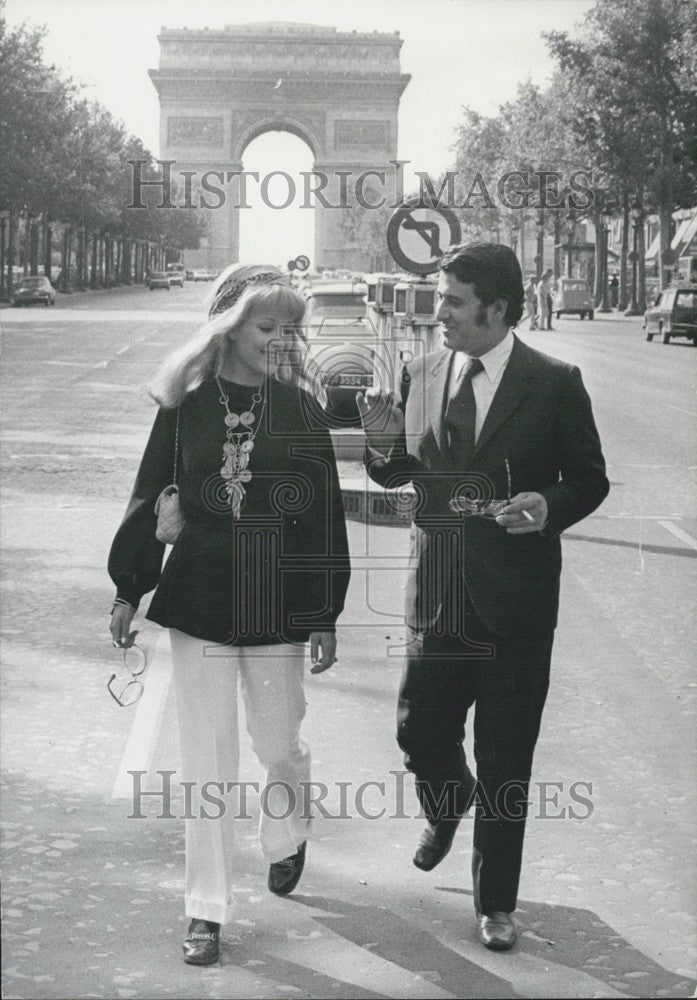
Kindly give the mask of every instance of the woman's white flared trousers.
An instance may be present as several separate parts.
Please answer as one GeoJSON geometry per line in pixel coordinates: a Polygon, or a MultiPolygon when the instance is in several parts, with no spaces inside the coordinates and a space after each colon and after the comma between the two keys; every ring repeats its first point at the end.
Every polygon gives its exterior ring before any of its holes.
{"type": "Polygon", "coordinates": [[[222,783],[223,795],[220,786],[208,785],[212,797],[223,801],[225,807],[202,804],[212,818],[201,817],[198,807],[191,811],[196,818],[185,818],[186,862],[186,916],[222,923],[230,922],[234,911],[232,888],[240,873],[234,843],[235,817],[244,813],[245,798],[238,793],[239,746],[238,713],[238,676],[244,700],[248,727],[255,753],[266,770],[265,788],[261,796],[260,840],[265,861],[273,863],[295,853],[310,831],[305,799],[310,779],[310,751],[299,734],[306,706],[303,684],[305,646],[293,644],[246,647],[219,646],[170,629],[179,728],[183,781],[194,782],[194,801],[201,802],[201,792],[207,782],[222,783]]]}

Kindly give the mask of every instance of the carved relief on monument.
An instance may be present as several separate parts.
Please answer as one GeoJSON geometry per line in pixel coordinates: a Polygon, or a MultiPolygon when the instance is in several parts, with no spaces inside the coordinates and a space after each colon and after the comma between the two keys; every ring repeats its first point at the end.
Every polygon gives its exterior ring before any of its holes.
{"type": "Polygon", "coordinates": [[[221,146],[223,142],[223,119],[218,117],[169,117],[167,124],[167,141],[168,145],[186,144],[184,145],[199,144],[221,146]]]}
{"type": "Polygon", "coordinates": [[[389,121],[380,121],[341,120],[335,122],[335,132],[334,141],[336,149],[349,148],[382,148],[388,145],[389,135],[389,121]]]}
{"type": "Polygon", "coordinates": [[[253,61],[256,69],[290,68],[308,72],[324,71],[345,73],[372,74],[390,72],[399,73],[399,46],[393,43],[379,44],[374,40],[369,44],[352,41],[338,45],[334,39],[330,42],[290,40],[284,35],[265,39],[240,39],[198,41],[193,38],[177,40],[163,40],[161,44],[160,67],[226,66],[232,69],[248,67],[253,61]]]}

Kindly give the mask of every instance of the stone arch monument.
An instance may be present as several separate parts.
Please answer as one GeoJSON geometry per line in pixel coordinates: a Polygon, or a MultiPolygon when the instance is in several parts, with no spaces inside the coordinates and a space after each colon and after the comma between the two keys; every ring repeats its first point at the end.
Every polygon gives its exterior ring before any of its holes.
{"type": "MultiPolygon", "coordinates": [[[[225,205],[206,212],[208,219],[208,247],[187,254],[195,265],[217,268],[239,258],[240,174],[245,147],[257,136],[276,129],[300,136],[313,152],[315,176],[309,182],[316,189],[323,174],[328,179],[322,193],[331,206],[339,204],[342,187],[354,204],[356,179],[366,171],[386,172],[385,184],[376,179],[389,204],[395,197],[397,145],[399,99],[411,76],[400,73],[399,55],[402,41],[398,33],[339,32],[336,28],[283,22],[227,26],[222,30],[162,29],[158,37],[160,45],[159,69],[149,71],[160,101],[160,159],[173,161],[172,178],[190,170],[193,191],[200,191],[200,177],[208,171],[220,172],[211,182],[225,193],[225,205]]],[[[315,210],[315,267],[361,267],[360,248],[348,245],[339,222],[341,211],[324,206],[318,198],[315,210]]],[[[369,181],[364,187],[367,201],[379,200],[369,181]]],[[[297,204],[304,202],[304,191],[297,190],[297,204]]],[[[221,198],[206,196],[207,203],[217,204],[221,198]]],[[[270,170],[284,170],[281,163],[271,165],[270,170]]]]}

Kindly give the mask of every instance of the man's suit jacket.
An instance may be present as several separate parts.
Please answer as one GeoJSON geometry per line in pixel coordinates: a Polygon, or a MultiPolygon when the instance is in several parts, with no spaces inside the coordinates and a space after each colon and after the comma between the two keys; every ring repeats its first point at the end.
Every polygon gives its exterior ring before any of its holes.
{"type": "Polygon", "coordinates": [[[406,623],[421,632],[433,627],[443,607],[456,616],[461,603],[463,579],[480,620],[493,632],[503,635],[554,628],[557,620],[561,558],[560,533],[595,510],[609,491],[601,446],[589,399],[578,368],[535,351],[515,337],[513,350],[487,415],[467,469],[450,458],[444,416],[447,401],[452,352],[447,348],[414,360],[402,372],[401,404],[405,417],[405,432],[385,459],[366,451],[366,465],[371,478],[386,488],[412,483],[417,495],[417,508],[412,525],[410,563],[406,600],[406,623]],[[506,459],[511,469],[512,495],[533,490],[545,496],[549,512],[545,531],[512,535],[493,520],[451,513],[448,501],[457,494],[504,499],[507,494],[506,459]]]}

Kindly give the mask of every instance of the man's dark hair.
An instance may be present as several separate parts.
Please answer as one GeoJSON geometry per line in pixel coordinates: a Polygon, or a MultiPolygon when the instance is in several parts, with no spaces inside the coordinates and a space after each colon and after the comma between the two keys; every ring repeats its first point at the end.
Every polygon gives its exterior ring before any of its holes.
{"type": "Polygon", "coordinates": [[[515,253],[506,245],[491,243],[474,243],[450,246],[445,252],[439,264],[440,270],[453,274],[461,282],[473,285],[474,293],[486,307],[499,299],[506,299],[507,305],[504,320],[508,326],[515,326],[522,317],[524,309],[524,290],[521,268],[515,253]]]}

